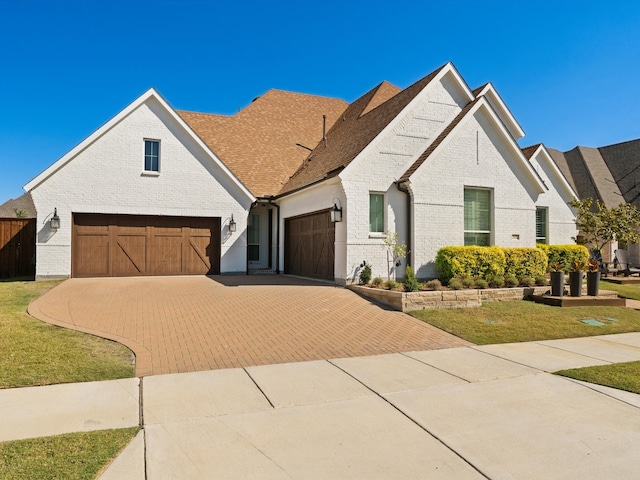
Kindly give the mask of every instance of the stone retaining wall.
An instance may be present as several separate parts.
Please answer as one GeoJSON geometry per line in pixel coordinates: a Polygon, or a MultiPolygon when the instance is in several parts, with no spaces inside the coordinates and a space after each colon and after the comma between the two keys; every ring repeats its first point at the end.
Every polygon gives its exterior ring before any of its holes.
{"type": "Polygon", "coordinates": [[[508,301],[528,299],[533,295],[541,295],[549,290],[549,286],[490,289],[472,289],[437,291],[423,291],[407,293],[367,287],[356,285],[349,285],[348,288],[369,299],[403,312],[427,309],[479,307],[483,302],[500,301],[508,301]]]}

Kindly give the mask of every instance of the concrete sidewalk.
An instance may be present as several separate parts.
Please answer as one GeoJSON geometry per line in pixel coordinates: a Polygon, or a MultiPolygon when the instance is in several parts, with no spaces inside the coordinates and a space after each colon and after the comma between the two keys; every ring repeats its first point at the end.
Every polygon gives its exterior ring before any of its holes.
{"type": "Polygon", "coordinates": [[[414,352],[145,377],[141,379],[28,388],[0,391],[0,418],[4,440],[87,429],[100,429],[142,424],[144,429],[104,473],[100,479],[338,479],[593,478],[640,478],[640,395],[578,382],[546,373],[556,370],[640,359],[640,332],[588,338],[414,352]],[[52,408],[60,419],[57,430],[50,417],[52,408]],[[19,428],[25,419],[30,427],[19,428]]]}

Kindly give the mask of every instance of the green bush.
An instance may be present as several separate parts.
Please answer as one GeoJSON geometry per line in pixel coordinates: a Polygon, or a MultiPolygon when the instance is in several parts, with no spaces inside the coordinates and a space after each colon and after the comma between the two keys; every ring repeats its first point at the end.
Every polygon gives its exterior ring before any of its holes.
{"type": "Polygon", "coordinates": [[[449,288],[453,289],[454,290],[459,290],[463,288],[463,285],[461,279],[456,277],[451,279],[448,284],[449,288]]]}
{"type": "Polygon", "coordinates": [[[469,276],[462,276],[461,279],[461,281],[464,287],[466,288],[470,288],[474,287],[475,283],[475,279],[469,276]]]}
{"type": "Polygon", "coordinates": [[[485,279],[481,278],[476,278],[475,280],[475,284],[476,288],[481,289],[485,289],[488,287],[488,283],[485,279]]]}
{"type": "Polygon", "coordinates": [[[412,267],[407,266],[405,270],[404,280],[403,278],[404,290],[407,292],[413,292],[419,290],[420,286],[412,267]]]}
{"type": "Polygon", "coordinates": [[[505,281],[504,283],[504,278],[503,276],[495,275],[487,275],[486,279],[490,287],[495,288],[500,288],[504,287],[505,281]]]}
{"type": "Polygon", "coordinates": [[[372,272],[371,267],[372,266],[365,261],[361,264],[362,269],[360,272],[359,276],[359,280],[361,284],[368,284],[371,279],[372,272]]]}
{"type": "Polygon", "coordinates": [[[400,284],[394,280],[387,280],[385,283],[386,288],[390,290],[393,290],[398,288],[400,284]]]}
{"type": "Polygon", "coordinates": [[[481,277],[485,277],[488,275],[504,275],[505,259],[504,252],[498,247],[456,246],[442,247],[438,252],[435,260],[439,278],[444,283],[448,283],[452,278],[460,276],[481,277]]]}
{"type": "Polygon", "coordinates": [[[539,275],[541,276],[536,276],[535,280],[535,284],[538,286],[546,286],[547,284],[547,278],[543,275],[539,275]]]}
{"type": "Polygon", "coordinates": [[[380,287],[382,285],[383,281],[384,280],[380,277],[376,277],[372,280],[372,284],[376,287],[380,287]]]}
{"type": "Polygon", "coordinates": [[[509,288],[516,287],[519,285],[519,280],[513,275],[508,275],[504,277],[505,286],[509,288]]]}
{"type": "Polygon", "coordinates": [[[550,245],[538,244],[538,247],[546,252],[548,257],[548,264],[558,263],[564,266],[565,271],[569,271],[571,265],[577,262],[584,263],[586,264],[589,258],[589,251],[585,246],[581,245],[568,244],[566,245],[550,245]]]}
{"type": "Polygon", "coordinates": [[[525,287],[531,287],[535,285],[535,281],[532,277],[526,276],[522,276],[520,277],[519,278],[519,285],[525,287]]]}
{"type": "Polygon", "coordinates": [[[441,290],[442,288],[442,283],[437,279],[432,279],[434,280],[427,281],[424,285],[427,289],[434,290],[441,290]]]}
{"type": "Polygon", "coordinates": [[[548,257],[544,250],[539,248],[502,248],[505,255],[505,275],[513,275],[517,277],[530,277],[534,278],[538,276],[542,275],[546,272],[548,264],[548,257]]]}

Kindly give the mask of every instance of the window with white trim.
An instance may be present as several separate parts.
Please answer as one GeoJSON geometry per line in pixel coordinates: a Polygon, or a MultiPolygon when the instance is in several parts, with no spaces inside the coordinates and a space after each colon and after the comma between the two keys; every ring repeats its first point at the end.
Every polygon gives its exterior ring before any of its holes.
{"type": "Polygon", "coordinates": [[[491,190],[486,189],[468,188],[464,188],[464,244],[478,246],[491,246],[491,229],[492,217],[491,212],[492,208],[491,201],[491,190]]]}
{"type": "Polygon", "coordinates": [[[144,169],[145,172],[159,172],[160,146],[160,140],[145,140],[144,169]]]}
{"type": "Polygon", "coordinates": [[[536,243],[548,244],[548,207],[536,207],[536,243]]]}
{"type": "Polygon", "coordinates": [[[370,193],[369,218],[370,225],[369,228],[370,233],[384,233],[384,194],[378,193],[370,193]]]}

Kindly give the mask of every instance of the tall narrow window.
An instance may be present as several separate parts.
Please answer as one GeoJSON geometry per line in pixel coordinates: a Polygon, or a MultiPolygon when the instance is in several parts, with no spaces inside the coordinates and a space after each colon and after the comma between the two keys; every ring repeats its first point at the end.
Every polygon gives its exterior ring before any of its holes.
{"type": "Polygon", "coordinates": [[[480,189],[464,188],[464,245],[487,246],[491,245],[491,191],[486,189],[480,189]]]}
{"type": "Polygon", "coordinates": [[[248,220],[248,258],[249,262],[260,262],[260,215],[250,214],[248,220]]]}
{"type": "Polygon", "coordinates": [[[144,170],[150,172],[159,172],[159,148],[160,142],[156,140],[145,140],[145,149],[144,166],[144,170]]]}
{"type": "Polygon", "coordinates": [[[369,216],[370,226],[369,231],[373,233],[384,233],[384,194],[370,193],[370,201],[369,216]]]}
{"type": "Polygon", "coordinates": [[[536,207],[536,243],[548,244],[548,208],[544,207],[536,207]]]}

